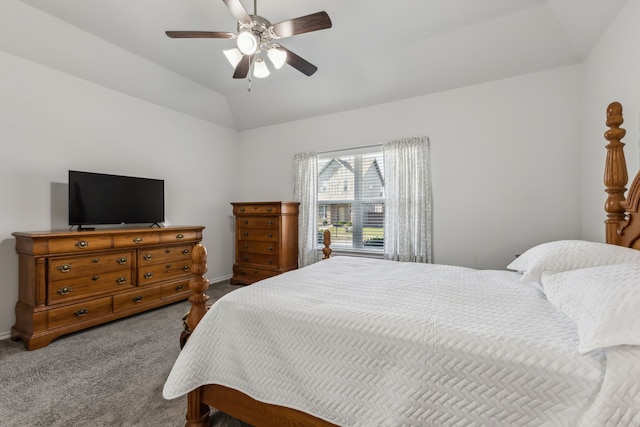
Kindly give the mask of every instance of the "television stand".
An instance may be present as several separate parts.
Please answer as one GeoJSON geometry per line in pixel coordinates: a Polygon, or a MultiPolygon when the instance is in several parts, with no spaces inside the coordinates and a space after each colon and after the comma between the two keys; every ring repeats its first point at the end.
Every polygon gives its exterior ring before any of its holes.
{"type": "Polygon", "coordinates": [[[201,241],[203,226],[175,226],[160,228],[102,229],[93,231],[25,232],[14,232],[19,260],[19,299],[15,306],[16,322],[11,331],[11,339],[22,339],[27,350],[32,350],[46,346],[57,337],[188,298],[191,294],[188,283],[195,276],[191,271],[191,249],[201,241]]]}

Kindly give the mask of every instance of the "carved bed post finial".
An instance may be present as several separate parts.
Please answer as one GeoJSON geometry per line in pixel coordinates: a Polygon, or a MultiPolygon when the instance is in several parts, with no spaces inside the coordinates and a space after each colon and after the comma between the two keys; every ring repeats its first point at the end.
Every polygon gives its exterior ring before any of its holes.
{"type": "Polygon", "coordinates": [[[332,250],[330,247],[331,241],[331,237],[330,230],[326,229],[323,234],[323,243],[325,247],[322,249],[323,255],[324,253],[323,259],[327,259],[330,258],[330,253],[331,255],[332,250]]]}
{"type": "Polygon", "coordinates": [[[206,302],[210,299],[206,293],[210,281],[203,276],[207,271],[207,252],[205,247],[201,244],[196,244],[192,250],[192,261],[191,272],[198,276],[190,280],[189,285],[193,295],[188,299],[192,306],[190,310],[187,322],[190,331],[193,331],[198,323],[207,312],[206,302]]]}
{"type": "Polygon", "coordinates": [[[626,130],[619,127],[623,122],[622,109],[621,103],[613,102],[607,107],[607,117],[606,124],[610,129],[604,133],[604,137],[610,143],[606,145],[607,153],[604,177],[605,190],[608,194],[604,208],[607,213],[606,228],[606,243],[615,243],[619,224],[625,221],[625,210],[621,203],[625,201],[624,193],[626,192],[626,186],[628,179],[626,163],[623,148],[625,144],[620,141],[626,134],[626,130]]]}

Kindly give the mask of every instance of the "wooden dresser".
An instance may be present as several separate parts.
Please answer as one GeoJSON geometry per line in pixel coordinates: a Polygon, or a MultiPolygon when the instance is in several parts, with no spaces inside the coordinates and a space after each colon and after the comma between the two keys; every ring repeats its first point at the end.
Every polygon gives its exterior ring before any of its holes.
{"type": "Polygon", "coordinates": [[[248,202],[246,203],[232,203],[236,226],[236,259],[233,269],[232,284],[248,284],[298,268],[298,222],[299,202],[248,202]]]}
{"type": "Polygon", "coordinates": [[[202,238],[202,226],[177,227],[58,232],[16,232],[11,234],[16,238],[16,250],[19,256],[19,300],[16,305],[16,322],[11,331],[11,338],[22,340],[28,350],[44,347],[59,336],[188,298],[190,294],[188,282],[194,276],[191,272],[191,250],[202,238]]]}

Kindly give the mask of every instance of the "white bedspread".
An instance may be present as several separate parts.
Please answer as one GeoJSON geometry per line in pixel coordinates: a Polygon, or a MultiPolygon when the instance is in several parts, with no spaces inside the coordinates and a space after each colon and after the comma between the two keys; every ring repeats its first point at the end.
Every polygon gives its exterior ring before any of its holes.
{"type": "Polygon", "coordinates": [[[640,426],[640,351],[635,347],[625,347],[579,355],[576,325],[550,305],[537,286],[518,282],[518,273],[345,257],[335,257],[232,292],[216,302],[198,326],[178,358],[164,386],[164,398],[176,398],[201,385],[215,383],[235,388],[261,401],[296,408],[342,426],[552,426],[640,426]]]}

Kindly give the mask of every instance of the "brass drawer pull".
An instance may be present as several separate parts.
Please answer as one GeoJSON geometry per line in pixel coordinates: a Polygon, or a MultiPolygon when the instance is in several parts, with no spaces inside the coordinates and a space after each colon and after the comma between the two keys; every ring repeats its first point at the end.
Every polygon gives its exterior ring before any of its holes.
{"type": "Polygon", "coordinates": [[[182,252],[183,255],[188,255],[190,251],[188,250],[190,249],[184,249],[182,252]]]}
{"type": "Polygon", "coordinates": [[[139,295],[137,296],[136,296],[131,300],[135,303],[139,303],[141,302],[143,298],[143,297],[139,295]]]}
{"type": "Polygon", "coordinates": [[[166,248],[165,251],[166,254],[172,253],[170,252],[172,251],[171,248],[166,248]]]}
{"type": "Polygon", "coordinates": [[[64,264],[57,267],[57,268],[60,272],[65,273],[69,272],[72,268],[72,265],[68,264],[64,264]]]}
{"type": "Polygon", "coordinates": [[[166,268],[168,269],[171,268],[171,264],[166,264],[165,267],[166,268]]]}
{"type": "Polygon", "coordinates": [[[92,275],[92,280],[95,281],[99,280],[100,276],[98,275],[94,275],[93,277],[92,275]]]}
{"type": "Polygon", "coordinates": [[[240,212],[245,212],[245,208],[243,207],[241,207],[240,210],[240,212]]]}
{"type": "Polygon", "coordinates": [[[57,290],[57,293],[60,295],[69,295],[72,290],[72,288],[67,286],[65,286],[57,290]]]}
{"type": "Polygon", "coordinates": [[[117,260],[117,263],[121,265],[122,265],[127,263],[127,259],[128,258],[122,257],[117,260]]]}
{"type": "Polygon", "coordinates": [[[175,290],[179,292],[180,291],[182,291],[183,287],[183,285],[180,285],[176,286],[175,290]]]}
{"type": "Polygon", "coordinates": [[[267,207],[266,210],[267,212],[271,212],[272,210],[272,208],[271,207],[267,207]]]}
{"type": "Polygon", "coordinates": [[[244,244],[243,246],[246,250],[247,248],[248,250],[249,246],[248,244],[244,244]]]}
{"type": "Polygon", "coordinates": [[[248,262],[249,260],[248,256],[247,258],[246,256],[244,259],[245,262],[248,262]]]}
{"type": "Polygon", "coordinates": [[[126,283],[126,278],[123,276],[120,277],[115,281],[119,284],[126,283]]]}
{"type": "Polygon", "coordinates": [[[273,221],[272,220],[268,220],[267,223],[269,225],[273,225],[273,221]]]}
{"type": "Polygon", "coordinates": [[[143,259],[146,261],[148,261],[152,259],[153,258],[151,254],[148,254],[144,255],[143,259]]]}
{"type": "Polygon", "coordinates": [[[82,240],[77,242],[76,242],[75,246],[81,249],[86,248],[90,245],[89,244],[87,241],[82,240]]]}
{"type": "Polygon", "coordinates": [[[89,310],[86,308],[82,308],[78,310],[73,314],[77,317],[82,317],[88,314],[89,310]]]}
{"type": "Polygon", "coordinates": [[[153,274],[150,272],[144,274],[144,278],[150,279],[151,277],[152,279],[153,274]]]}
{"type": "Polygon", "coordinates": [[[269,259],[268,262],[268,264],[272,264],[273,262],[273,260],[269,259]]]}
{"type": "Polygon", "coordinates": [[[143,242],[143,238],[141,237],[137,237],[133,239],[133,243],[139,244],[143,242]]]}
{"type": "Polygon", "coordinates": [[[243,219],[243,223],[246,225],[250,222],[249,221],[245,219],[244,221],[243,219]]]}
{"type": "Polygon", "coordinates": [[[96,258],[98,257],[92,259],[92,263],[98,263],[100,260],[100,258],[96,258]]]}
{"type": "Polygon", "coordinates": [[[269,251],[273,251],[273,247],[270,246],[266,249],[269,251]]]}
{"type": "Polygon", "coordinates": [[[248,238],[249,234],[248,232],[244,232],[243,234],[246,238],[247,236],[248,238]]]}
{"type": "Polygon", "coordinates": [[[186,265],[184,265],[182,269],[184,270],[182,271],[188,271],[190,270],[190,266],[186,265]]]}
{"type": "Polygon", "coordinates": [[[176,239],[180,240],[184,238],[184,235],[182,234],[177,234],[176,237],[176,239]]]}
{"type": "Polygon", "coordinates": [[[273,236],[273,234],[272,233],[268,233],[267,237],[272,238],[273,236]]]}

